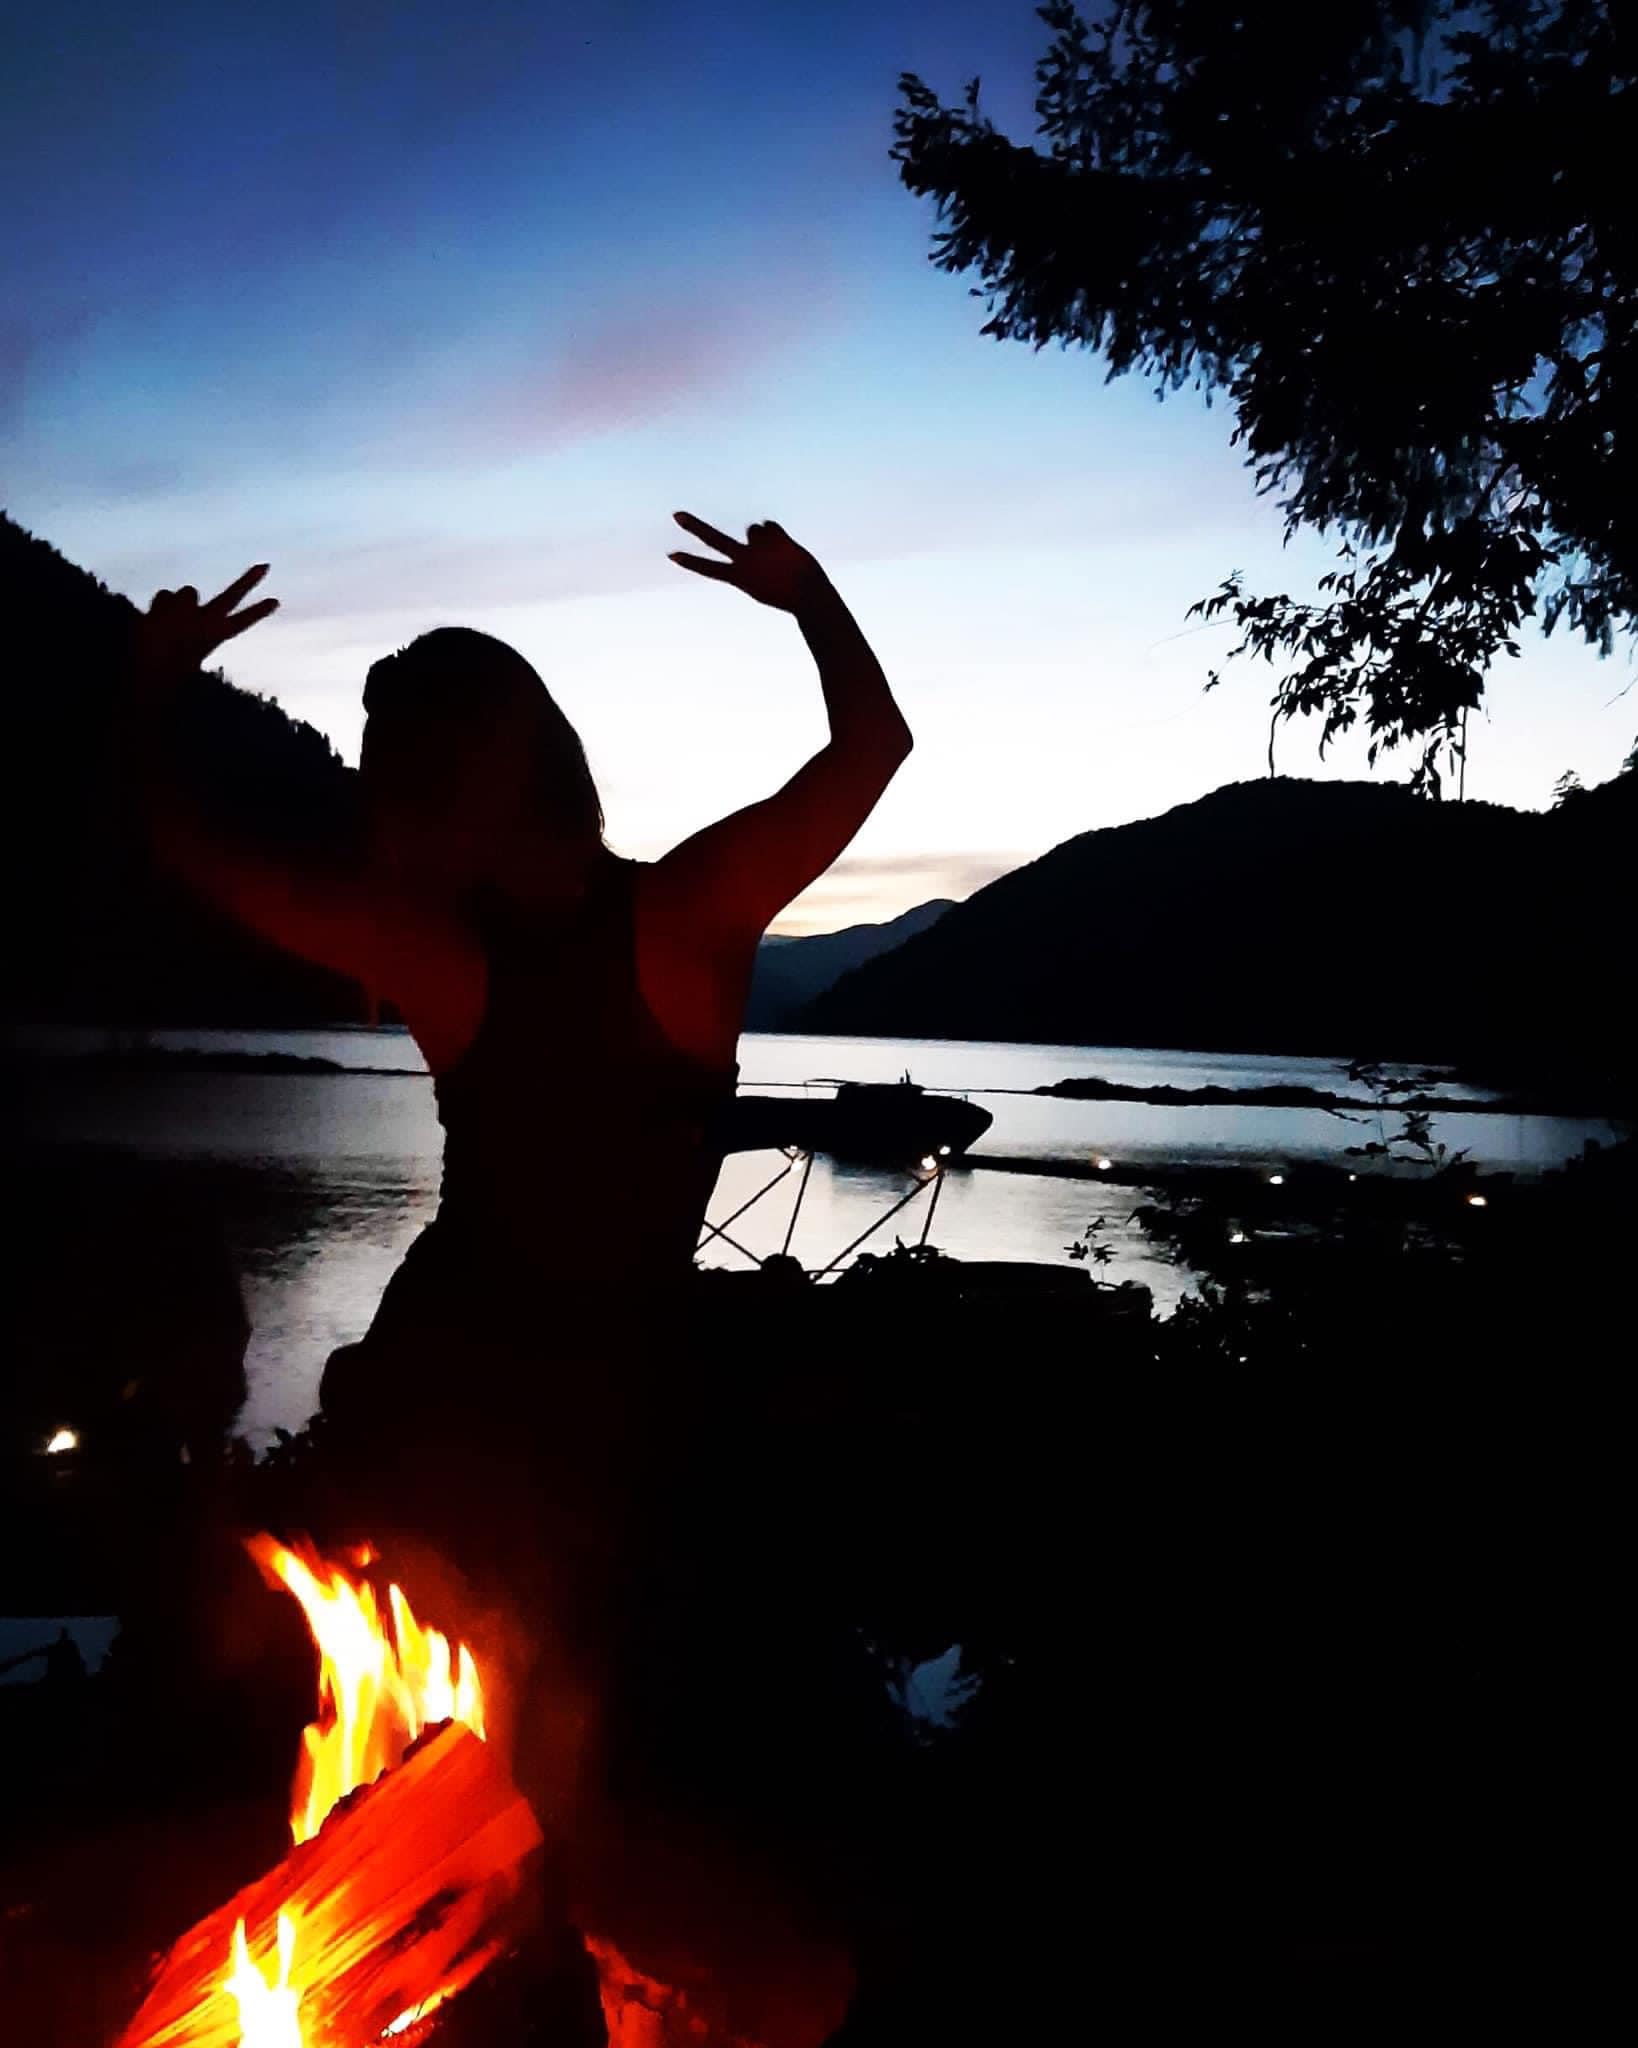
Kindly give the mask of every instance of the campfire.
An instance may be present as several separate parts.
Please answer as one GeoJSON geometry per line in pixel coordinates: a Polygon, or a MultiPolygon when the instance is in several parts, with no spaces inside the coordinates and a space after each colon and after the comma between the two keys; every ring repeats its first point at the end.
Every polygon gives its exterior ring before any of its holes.
{"type": "Polygon", "coordinates": [[[291,1795],[292,1849],[282,1862],[187,1932],[162,1960],[148,1995],[117,2048],[367,2048],[378,2042],[413,2042],[433,2013],[468,1986],[509,1945],[527,1863],[542,1842],[539,1826],[486,1734],[483,1677],[469,1649],[419,1621],[396,1583],[379,1599],[367,1550],[337,1562],[261,1535],[248,1546],[264,1574],[299,1600],[320,1654],[318,1714],[304,1732],[291,1795]]]}

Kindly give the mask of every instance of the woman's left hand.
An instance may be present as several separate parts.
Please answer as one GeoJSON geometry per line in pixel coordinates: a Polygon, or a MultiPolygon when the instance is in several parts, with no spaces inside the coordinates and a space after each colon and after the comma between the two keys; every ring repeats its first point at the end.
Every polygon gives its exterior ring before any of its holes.
{"type": "Polygon", "coordinates": [[[135,614],[130,631],[133,671],[149,684],[172,683],[201,667],[215,650],[278,609],[278,599],[262,599],[239,611],[239,604],[267,573],[266,563],[248,569],[213,598],[202,602],[194,586],[156,592],[148,611],[135,614]]]}
{"type": "Polygon", "coordinates": [[[763,604],[798,615],[833,591],[828,578],[818,561],[772,520],[749,525],[745,542],[738,541],[689,513],[675,512],[677,525],[728,558],[723,562],[683,552],[672,552],[668,559],[700,575],[733,585],[763,604]]]}

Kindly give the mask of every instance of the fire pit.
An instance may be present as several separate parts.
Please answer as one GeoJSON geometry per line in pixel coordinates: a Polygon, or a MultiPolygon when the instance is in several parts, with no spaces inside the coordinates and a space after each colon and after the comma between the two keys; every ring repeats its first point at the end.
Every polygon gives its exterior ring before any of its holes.
{"type": "Polygon", "coordinates": [[[339,1562],[262,1535],[249,1546],[264,1574],[299,1600],[320,1653],[318,1715],[304,1732],[291,1795],[292,1850],[282,1862],[184,1934],[169,1951],[118,2048],[369,2048],[375,2042],[417,2038],[429,2018],[494,1962],[517,1931],[517,1905],[543,1834],[486,1732],[484,1680],[469,1649],[421,1623],[396,1583],[379,1596],[368,1549],[339,1562]]]}

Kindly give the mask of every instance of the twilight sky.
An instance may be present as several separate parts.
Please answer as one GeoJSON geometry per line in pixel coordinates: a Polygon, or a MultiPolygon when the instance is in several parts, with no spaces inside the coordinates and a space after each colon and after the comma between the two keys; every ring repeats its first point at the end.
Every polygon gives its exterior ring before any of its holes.
{"type": "MultiPolygon", "coordinates": [[[[820,930],[971,888],[1077,831],[1145,816],[1265,770],[1269,673],[1244,664],[1210,697],[1200,687],[1233,634],[1185,624],[1186,607],[1237,567],[1259,588],[1307,588],[1328,557],[1312,542],[1281,551],[1279,521],[1228,448],[1229,414],[1104,375],[1094,358],[981,339],[982,304],[925,261],[933,213],[902,190],[888,155],[898,72],[917,70],[949,98],[976,71],[991,113],[1022,140],[1043,27],[1021,0],[733,0],[697,11],[654,0],[548,5],[545,0],[286,0],[278,7],[64,0],[9,18],[0,47],[0,178],[11,198],[0,259],[0,499],[17,519],[142,604],[161,583],[215,588],[258,559],[283,610],[228,651],[228,673],[320,727],[355,761],[367,663],[434,623],[472,623],[512,641],[539,669],[585,737],[618,850],[643,857],[779,783],[823,737],[820,694],[793,622],[668,564],[678,506],[735,531],[772,516],[821,557],[879,651],[918,738],[916,752],[850,853],[781,923],[820,930]]],[[[1469,795],[1538,808],[1568,767],[1591,783],[1614,773],[1638,729],[1632,667],[1557,636],[1492,678],[1488,718],[1470,734],[1469,795]]],[[[1297,775],[1364,773],[1362,745],[1316,760],[1314,728],[1283,728],[1278,763],[1297,775]]]]}

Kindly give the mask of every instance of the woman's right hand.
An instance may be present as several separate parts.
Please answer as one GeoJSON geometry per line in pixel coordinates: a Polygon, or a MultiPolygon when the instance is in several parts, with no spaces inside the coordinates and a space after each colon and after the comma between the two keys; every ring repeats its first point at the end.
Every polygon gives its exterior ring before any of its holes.
{"type": "Polygon", "coordinates": [[[684,552],[671,552],[669,559],[703,577],[731,584],[759,602],[799,617],[828,598],[835,600],[835,592],[819,562],[775,521],[751,523],[742,543],[691,514],[679,511],[672,515],[679,526],[729,559],[721,562],[684,552]]]}
{"type": "Polygon", "coordinates": [[[279,600],[268,597],[239,611],[235,608],[268,571],[264,563],[248,569],[211,600],[202,602],[193,586],[156,592],[148,611],[137,614],[132,631],[133,666],[142,687],[161,688],[176,684],[199,669],[217,648],[275,611],[279,600]]]}

